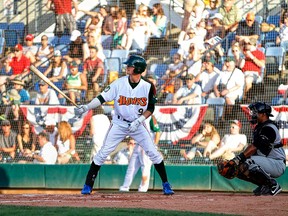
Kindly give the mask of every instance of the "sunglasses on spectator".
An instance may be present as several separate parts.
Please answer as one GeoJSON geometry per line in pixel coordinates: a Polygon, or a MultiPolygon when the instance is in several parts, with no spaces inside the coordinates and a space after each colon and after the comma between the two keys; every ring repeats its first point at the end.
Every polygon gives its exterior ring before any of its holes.
{"type": "Polygon", "coordinates": [[[41,41],[48,40],[48,38],[42,38],[41,41]]]}
{"type": "Polygon", "coordinates": [[[255,20],[247,19],[246,20],[246,21],[251,22],[253,22],[255,20]]]}

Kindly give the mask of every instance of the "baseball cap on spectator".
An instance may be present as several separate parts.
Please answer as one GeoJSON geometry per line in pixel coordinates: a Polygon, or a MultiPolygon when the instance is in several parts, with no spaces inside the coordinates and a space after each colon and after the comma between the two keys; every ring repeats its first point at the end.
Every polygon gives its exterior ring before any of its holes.
{"type": "Polygon", "coordinates": [[[188,74],[185,76],[185,80],[191,80],[195,78],[196,77],[192,74],[188,74]]]}
{"type": "Polygon", "coordinates": [[[213,64],[213,66],[216,62],[214,58],[212,57],[208,58],[204,58],[204,62],[208,62],[207,63],[209,62],[213,64]]]}
{"type": "Polygon", "coordinates": [[[10,126],[11,124],[9,120],[2,120],[1,122],[1,126],[10,126]]]}
{"type": "Polygon", "coordinates": [[[10,98],[16,101],[17,100],[18,102],[21,98],[21,97],[16,89],[11,89],[8,93],[9,98],[10,98]]]}
{"type": "Polygon", "coordinates": [[[42,80],[40,80],[39,83],[39,85],[46,85],[46,82],[42,80]]]}
{"type": "Polygon", "coordinates": [[[77,67],[78,69],[78,65],[76,61],[72,61],[69,65],[69,68],[73,68],[77,67]]]}
{"type": "Polygon", "coordinates": [[[219,13],[215,13],[212,17],[209,18],[212,19],[216,18],[220,20],[223,20],[223,15],[219,13]]]}
{"type": "Polygon", "coordinates": [[[12,82],[10,83],[17,84],[24,86],[25,85],[23,81],[17,78],[16,78],[10,81],[12,82]]]}
{"type": "Polygon", "coordinates": [[[28,34],[25,39],[26,41],[30,41],[34,40],[34,36],[32,34],[28,34]]]}
{"type": "Polygon", "coordinates": [[[14,47],[15,51],[23,51],[23,48],[21,44],[18,44],[14,47]]]}
{"type": "Polygon", "coordinates": [[[242,123],[238,120],[231,120],[230,123],[233,124],[237,125],[239,128],[242,128],[242,123]]]}
{"type": "Polygon", "coordinates": [[[81,32],[78,30],[73,30],[71,34],[70,41],[75,41],[80,35],[81,37],[81,32]]]}
{"type": "Polygon", "coordinates": [[[58,57],[61,56],[61,51],[59,50],[55,50],[54,52],[54,56],[58,57]]]}

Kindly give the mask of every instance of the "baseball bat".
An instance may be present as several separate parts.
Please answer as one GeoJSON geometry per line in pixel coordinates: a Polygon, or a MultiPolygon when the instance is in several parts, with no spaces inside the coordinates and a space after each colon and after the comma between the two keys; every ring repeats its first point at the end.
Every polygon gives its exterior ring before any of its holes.
{"type": "Polygon", "coordinates": [[[80,107],[73,101],[62,91],[52,82],[42,73],[34,66],[32,64],[30,67],[30,70],[46,83],[50,86],[56,91],[60,94],[66,99],[70,102],[75,106],[78,108],[80,107]]]}

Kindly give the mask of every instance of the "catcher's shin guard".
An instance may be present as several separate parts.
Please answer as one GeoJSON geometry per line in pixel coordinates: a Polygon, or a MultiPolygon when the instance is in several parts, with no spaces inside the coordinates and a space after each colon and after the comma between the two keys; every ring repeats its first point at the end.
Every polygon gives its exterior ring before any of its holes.
{"type": "Polygon", "coordinates": [[[254,182],[258,185],[266,185],[270,187],[274,185],[276,181],[267,173],[259,166],[256,166],[249,170],[248,178],[250,178],[252,183],[252,180],[254,184],[254,182]]]}

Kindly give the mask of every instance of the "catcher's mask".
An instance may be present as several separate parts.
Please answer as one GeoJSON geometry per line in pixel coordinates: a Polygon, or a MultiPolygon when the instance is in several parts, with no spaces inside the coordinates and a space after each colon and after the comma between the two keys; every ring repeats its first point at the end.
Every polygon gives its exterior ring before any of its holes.
{"type": "Polygon", "coordinates": [[[271,117],[269,116],[273,117],[272,113],[271,115],[272,110],[271,106],[267,104],[264,102],[257,102],[250,104],[248,107],[250,111],[251,118],[250,122],[253,124],[256,124],[257,122],[257,114],[260,113],[264,113],[268,116],[271,117]]]}
{"type": "Polygon", "coordinates": [[[145,70],[147,66],[146,60],[142,57],[137,55],[132,55],[127,59],[128,60],[122,63],[128,65],[126,66],[134,67],[134,73],[136,74],[140,74],[145,71],[145,70]]]}

